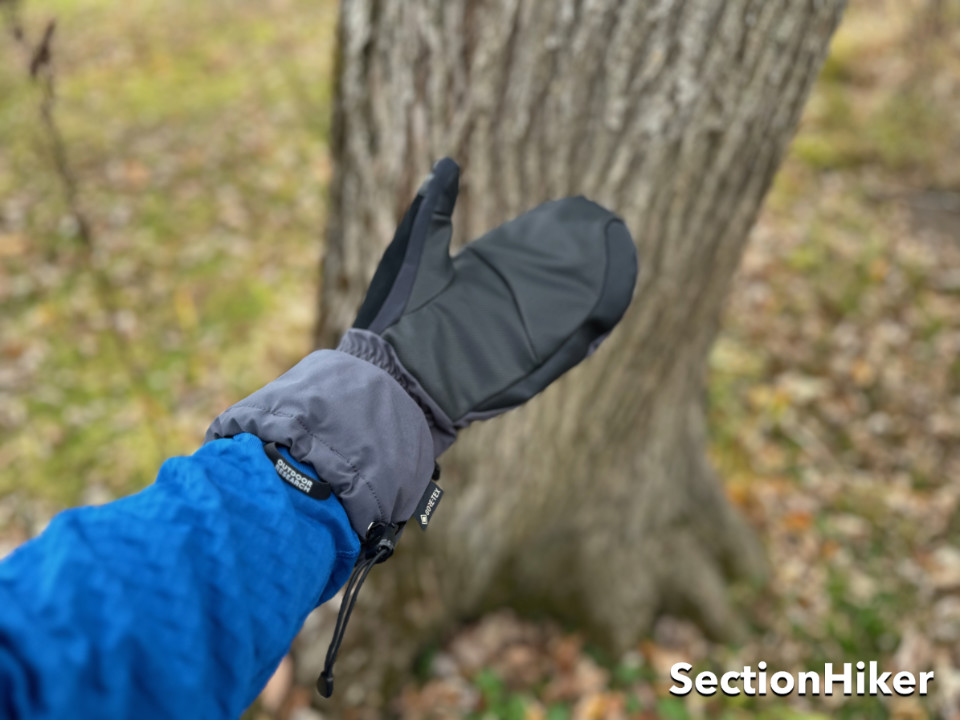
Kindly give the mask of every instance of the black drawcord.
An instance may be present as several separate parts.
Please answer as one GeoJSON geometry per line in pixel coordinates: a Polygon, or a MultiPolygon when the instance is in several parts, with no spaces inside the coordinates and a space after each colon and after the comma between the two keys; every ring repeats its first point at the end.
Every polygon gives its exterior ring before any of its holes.
{"type": "MultiPolygon", "coordinates": [[[[331,697],[334,688],[333,667],[344,637],[346,626],[350,618],[361,587],[374,565],[384,561],[392,555],[397,541],[405,523],[397,523],[385,524],[381,522],[374,522],[369,528],[361,548],[361,553],[347,583],[330,644],[326,655],[324,667],[316,683],[319,694],[325,698],[331,697]]],[[[431,481],[420,501],[420,506],[415,514],[423,517],[420,521],[421,529],[426,529],[429,517],[442,495],[442,490],[433,482],[440,478],[440,466],[435,463],[431,481]]]]}
{"type": "Polygon", "coordinates": [[[344,636],[346,627],[356,602],[360,589],[373,566],[387,559],[393,552],[400,529],[398,525],[383,526],[377,523],[368,533],[364,551],[354,568],[346,587],[329,647],[326,655],[324,667],[317,681],[317,689],[321,696],[328,698],[332,695],[334,684],[333,667],[344,636]]]}

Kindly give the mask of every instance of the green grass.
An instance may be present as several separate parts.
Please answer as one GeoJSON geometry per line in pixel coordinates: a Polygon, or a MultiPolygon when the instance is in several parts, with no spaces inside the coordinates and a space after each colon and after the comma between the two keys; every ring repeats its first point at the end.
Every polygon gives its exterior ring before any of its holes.
{"type": "Polygon", "coordinates": [[[914,178],[933,175],[941,183],[948,177],[955,178],[954,170],[943,167],[953,143],[955,122],[952,111],[944,102],[943,92],[929,79],[937,74],[957,71],[957,58],[948,36],[958,21],[956,4],[944,3],[943,18],[933,24],[943,29],[941,36],[922,28],[920,3],[906,2],[870,12],[865,6],[854,5],[836,33],[819,78],[817,88],[806,109],[801,132],[792,145],[792,157],[817,172],[869,167],[914,178]]]}
{"type": "Polygon", "coordinates": [[[4,254],[0,285],[14,279],[18,290],[0,294],[6,324],[0,334],[0,350],[16,372],[16,389],[0,419],[5,438],[0,469],[0,493],[25,492],[61,507],[81,501],[89,484],[119,495],[147,484],[166,455],[191,452],[216,412],[294,362],[307,349],[314,308],[327,166],[326,138],[335,3],[288,2],[280,13],[255,3],[107,3],[96,0],[62,0],[42,4],[24,3],[24,24],[33,39],[51,16],[58,22],[54,51],[57,93],[56,115],[80,189],[80,201],[94,228],[95,251],[87,253],[74,233],[39,115],[40,91],[28,80],[21,53],[5,42],[0,59],[0,131],[6,152],[0,159],[0,190],[15,218],[0,225],[0,240],[9,238],[13,250],[4,254]]]}

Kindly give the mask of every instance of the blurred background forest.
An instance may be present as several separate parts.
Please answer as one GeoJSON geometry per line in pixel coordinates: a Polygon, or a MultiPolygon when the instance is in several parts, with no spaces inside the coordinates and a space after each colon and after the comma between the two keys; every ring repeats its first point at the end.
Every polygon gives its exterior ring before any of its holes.
{"type": "MultiPolygon", "coordinates": [[[[760,532],[773,567],[770,583],[751,603],[753,639],[738,648],[712,644],[688,623],[664,617],[634,653],[611,659],[561,627],[524,622],[505,612],[489,616],[429,652],[396,706],[404,717],[606,718],[769,717],[960,717],[960,77],[960,2],[955,1],[852,1],[744,258],[710,363],[711,454],[730,497],[760,532]],[[878,659],[888,669],[935,669],[929,698],[670,698],[668,668],[681,659],[705,669],[731,669],[761,659],[778,669],[819,669],[825,661],[878,659]]],[[[295,0],[190,2],[47,0],[19,4],[17,14],[32,43],[55,16],[52,50],[56,95],[46,123],[44,84],[29,77],[30,56],[4,19],[0,54],[0,556],[39,531],[56,511],[68,505],[103,502],[145,486],[165,457],[192,452],[214,415],[308,353],[315,314],[325,203],[336,3],[295,0]],[[69,171],[56,168],[56,143],[66,149],[69,171]]],[[[282,671],[254,715],[310,718],[310,689],[289,687],[289,673],[282,671]]]]}

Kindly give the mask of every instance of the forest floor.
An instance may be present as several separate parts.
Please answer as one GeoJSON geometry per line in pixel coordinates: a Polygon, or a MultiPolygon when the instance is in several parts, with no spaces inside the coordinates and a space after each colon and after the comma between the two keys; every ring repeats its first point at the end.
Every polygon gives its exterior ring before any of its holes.
{"type": "MultiPolygon", "coordinates": [[[[853,0],[746,253],[710,363],[711,452],[731,497],[760,532],[772,564],[770,585],[743,598],[754,630],[751,642],[737,648],[711,643],[686,621],[663,617],[642,644],[622,658],[607,658],[573,632],[498,612],[430,651],[395,708],[406,718],[455,717],[562,720],[684,718],[960,718],[960,9],[955,2],[853,0]],[[878,660],[884,669],[936,670],[928,698],[671,698],[669,667],[681,659],[718,672],[761,660],[775,670],[819,670],[826,661],[878,660]]],[[[77,204],[93,228],[87,244],[51,163],[50,133],[40,120],[42,89],[27,76],[28,59],[5,30],[0,46],[0,488],[0,556],[34,534],[63,506],[109,500],[148,484],[163,458],[192,451],[214,414],[297,360],[310,347],[329,166],[327,147],[335,4],[301,0],[107,3],[103,0],[50,0],[22,5],[23,24],[33,39],[55,15],[56,118],[79,190],[77,204]]],[[[309,691],[291,691],[281,673],[253,714],[307,719],[309,691]]]]}

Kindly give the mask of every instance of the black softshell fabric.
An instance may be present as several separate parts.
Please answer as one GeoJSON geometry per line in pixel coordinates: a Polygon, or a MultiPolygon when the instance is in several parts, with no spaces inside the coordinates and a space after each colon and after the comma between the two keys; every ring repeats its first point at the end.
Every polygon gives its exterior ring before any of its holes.
{"type": "Polygon", "coordinates": [[[625,226],[615,215],[583,197],[547,202],[471,243],[452,260],[453,278],[442,291],[418,307],[407,311],[382,334],[403,362],[454,423],[473,414],[491,414],[514,407],[544,389],[554,379],[586,357],[593,344],[610,332],[630,303],[637,274],[636,252],[625,226]]]}

